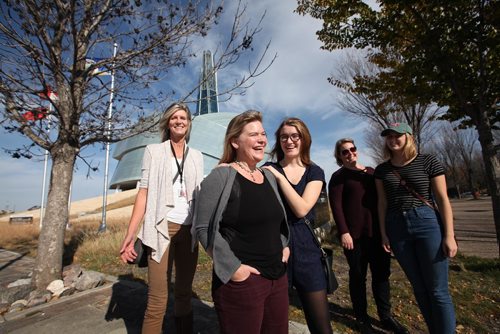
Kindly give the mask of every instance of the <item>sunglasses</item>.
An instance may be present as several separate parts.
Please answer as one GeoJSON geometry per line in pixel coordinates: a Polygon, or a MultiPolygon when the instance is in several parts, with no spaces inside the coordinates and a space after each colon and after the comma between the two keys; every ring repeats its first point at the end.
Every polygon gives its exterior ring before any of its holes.
{"type": "Polygon", "coordinates": [[[301,138],[299,133],[294,133],[290,135],[282,134],[284,135],[280,135],[279,140],[282,142],[286,142],[289,138],[293,141],[291,142],[296,142],[301,138]]]}
{"type": "Polygon", "coordinates": [[[357,152],[357,148],[355,146],[351,147],[352,148],[342,150],[341,153],[343,156],[347,156],[349,153],[353,153],[357,152]]]}

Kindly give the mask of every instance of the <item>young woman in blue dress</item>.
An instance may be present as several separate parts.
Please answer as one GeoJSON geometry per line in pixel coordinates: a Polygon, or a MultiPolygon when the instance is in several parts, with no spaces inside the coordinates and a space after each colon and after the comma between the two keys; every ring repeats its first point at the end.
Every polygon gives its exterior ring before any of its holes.
{"type": "Polygon", "coordinates": [[[265,168],[273,172],[278,182],[281,196],[285,205],[290,232],[290,257],[288,261],[288,279],[290,287],[295,287],[301,301],[309,330],[313,334],[319,333],[323,334],[332,332],[326,288],[327,284],[321,260],[321,253],[310,231],[305,223],[305,219],[313,222],[315,218],[314,206],[318,199],[325,184],[324,171],[310,160],[311,135],[303,121],[297,118],[287,118],[280,125],[275,133],[276,141],[272,151],[272,156],[276,158],[276,162],[266,164],[265,168]]]}

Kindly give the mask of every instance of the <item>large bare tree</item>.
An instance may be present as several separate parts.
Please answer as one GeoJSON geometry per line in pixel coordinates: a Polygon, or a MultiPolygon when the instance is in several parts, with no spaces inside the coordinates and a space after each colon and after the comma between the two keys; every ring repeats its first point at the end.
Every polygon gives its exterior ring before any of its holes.
{"type": "Polygon", "coordinates": [[[477,189],[477,181],[475,184],[473,175],[477,159],[479,145],[477,133],[472,129],[459,129],[454,127],[449,123],[443,123],[441,129],[439,136],[433,140],[435,144],[435,148],[434,152],[440,159],[443,163],[447,171],[448,176],[451,177],[452,183],[456,188],[458,197],[466,189],[472,192],[477,189]]]}
{"type": "MultiPolygon", "coordinates": [[[[387,79],[382,80],[378,79],[387,69],[383,69],[375,63],[369,49],[355,51],[348,48],[343,55],[343,59],[329,78],[329,82],[341,89],[343,94],[336,102],[339,108],[357,118],[362,119],[371,124],[372,128],[365,138],[367,145],[379,142],[373,138],[372,132],[378,134],[391,122],[406,122],[412,126],[419,150],[427,138],[432,138],[436,128],[432,126],[432,121],[438,119],[443,113],[442,109],[426,100],[420,100],[413,96],[399,92],[394,92],[392,85],[387,79]]],[[[378,162],[381,157],[380,150],[372,149],[372,157],[378,162]]],[[[391,66],[397,66],[397,61],[392,61],[396,64],[391,66]]],[[[398,58],[392,55],[393,60],[398,58]]]]}
{"type": "MultiPolygon", "coordinates": [[[[62,268],[63,239],[68,218],[68,199],[75,161],[83,147],[100,142],[114,142],[151,128],[155,122],[142,122],[151,115],[145,110],[160,111],[175,96],[183,96],[183,92],[172,92],[176,78],[172,76],[172,69],[181,69],[196,52],[192,44],[193,38],[202,38],[219,19],[224,10],[221,4],[202,0],[191,1],[67,0],[5,0],[0,3],[0,102],[3,125],[7,130],[20,133],[30,140],[31,144],[11,151],[12,155],[30,157],[32,148],[40,148],[48,151],[52,160],[52,165],[47,208],[39,239],[38,253],[32,281],[36,290],[44,290],[51,281],[60,277],[62,268]],[[112,119],[108,119],[109,95],[114,93],[115,109],[112,119]],[[48,134],[44,122],[37,120],[46,116],[49,109],[52,132],[48,134]],[[109,71],[114,73],[114,90],[109,78],[101,75],[109,71]],[[115,42],[118,48],[115,56],[111,51],[115,42]],[[111,129],[106,128],[109,120],[112,125],[111,129]],[[57,97],[48,91],[57,92],[57,97]],[[89,67],[90,56],[93,60],[89,67]]],[[[216,53],[215,70],[219,70],[237,61],[243,53],[250,51],[260,29],[260,20],[253,26],[244,20],[245,6],[239,4],[235,12],[233,25],[216,53]]],[[[229,94],[238,93],[268,66],[262,62],[266,49],[245,75],[232,86],[222,89],[229,94]]],[[[197,88],[193,86],[186,96],[197,88]]]]}

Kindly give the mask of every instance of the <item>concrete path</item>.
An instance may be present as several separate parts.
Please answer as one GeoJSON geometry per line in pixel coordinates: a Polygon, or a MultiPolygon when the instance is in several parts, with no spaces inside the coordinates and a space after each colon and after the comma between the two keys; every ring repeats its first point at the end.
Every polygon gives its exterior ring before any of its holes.
{"type": "MultiPolygon", "coordinates": [[[[94,333],[130,334],[139,333],[146,304],[146,298],[147,287],[141,282],[117,281],[92,290],[61,298],[60,300],[29,309],[0,316],[0,334],[9,333],[21,334],[28,333],[46,334],[61,333],[81,334],[94,333]]],[[[463,254],[491,258],[498,258],[498,248],[491,209],[491,202],[489,198],[483,198],[475,201],[467,199],[452,201],[455,218],[455,228],[460,250],[463,254]]],[[[16,279],[27,277],[32,270],[34,260],[25,255],[0,249],[0,289],[16,279]]],[[[214,334],[219,332],[217,318],[212,304],[197,299],[193,299],[196,333],[214,334]]],[[[290,321],[290,334],[305,334],[309,333],[306,326],[290,321]]],[[[172,314],[168,313],[166,321],[167,327],[166,333],[174,333],[172,314]]]]}
{"type": "Polygon", "coordinates": [[[470,199],[452,200],[451,203],[453,210],[455,231],[456,237],[459,243],[459,252],[465,255],[472,256],[476,256],[484,258],[498,258],[499,252],[496,236],[495,225],[493,219],[492,205],[490,197],[482,197],[477,200],[470,199]]]}
{"type": "MultiPolygon", "coordinates": [[[[7,313],[0,317],[0,333],[25,334],[35,333],[40,334],[69,333],[74,334],[102,333],[123,334],[131,334],[140,333],[147,297],[147,286],[138,282],[116,280],[116,281],[97,288],[62,298],[58,300],[19,312],[7,313]]],[[[33,268],[34,260],[20,254],[0,249],[0,288],[17,279],[27,277],[33,268]]],[[[193,298],[194,314],[195,321],[194,325],[195,333],[212,334],[219,333],[217,317],[212,304],[193,298]]],[[[307,327],[299,323],[289,322],[289,333],[296,334],[309,334],[307,327]]],[[[173,315],[169,311],[165,323],[167,324],[166,333],[175,333],[173,315]]],[[[173,307],[169,307],[170,311],[173,307]]]]}

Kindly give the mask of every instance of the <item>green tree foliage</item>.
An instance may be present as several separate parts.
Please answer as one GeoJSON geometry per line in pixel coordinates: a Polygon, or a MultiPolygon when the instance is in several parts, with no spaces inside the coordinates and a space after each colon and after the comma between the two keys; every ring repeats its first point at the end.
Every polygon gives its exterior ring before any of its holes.
{"type": "Polygon", "coordinates": [[[500,118],[496,106],[500,100],[500,29],[500,3],[496,1],[481,0],[477,1],[463,0],[377,1],[374,8],[362,1],[350,0],[298,0],[297,13],[310,15],[323,21],[323,27],[317,34],[325,50],[332,50],[350,47],[361,48],[371,47],[378,52],[372,57],[378,65],[390,69],[378,78],[383,83],[392,84],[396,93],[404,95],[409,91],[420,99],[427,99],[449,109],[443,117],[451,121],[458,120],[463,127],[474,126],[478,132],[492,201],[498,240],[500,240],[500,164],[495,145],[493,131],[497,129],[500,118]],[[399,54],[397,66],[393,66],[387,54],[399,54]]]}

